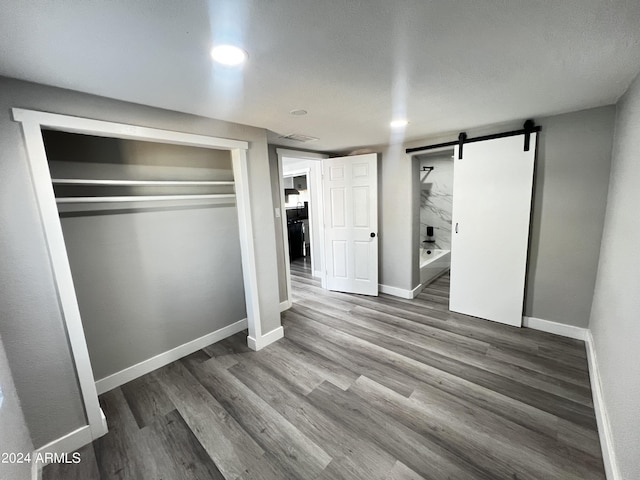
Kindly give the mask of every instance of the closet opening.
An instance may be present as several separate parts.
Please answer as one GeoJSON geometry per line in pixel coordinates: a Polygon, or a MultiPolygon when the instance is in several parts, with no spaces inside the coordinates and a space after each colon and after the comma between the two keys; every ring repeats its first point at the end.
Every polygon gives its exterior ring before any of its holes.
{"type": "Polygon", "coordinates": [[[13,108],[14,120],[21,123],[34,191],[38,205],[59,302],[69,340],[88,423],[68,436],[62,449],[72,451],[105,434],[108,428],[96,396],[247,328],[249,346],[261,337],[255,255],[248,188],[247,142],[13,108]]]}
{"type": "Polygon", "coordinates": [[[92,367],[99,394],[125,383],[144,370],[150,359],[223,329],[246,329],[246,310],[242,274],[240,244],[231,155],[229,151],[44,130],[43,137],[68,258],[92,367]]]}

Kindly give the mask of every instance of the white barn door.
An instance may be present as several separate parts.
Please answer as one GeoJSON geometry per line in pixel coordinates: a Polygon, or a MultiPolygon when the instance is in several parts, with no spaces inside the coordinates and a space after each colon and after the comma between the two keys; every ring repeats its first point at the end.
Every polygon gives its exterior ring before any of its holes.
{"type": "Polygon", "coordinates": [[[377,162],[377,154],[367,154],[354,156],[334,158],[323,160],[323,200],[325,211],[325,248],[326,270],[326,288],[331,290],[377,296],[378,292],[378,273],[377,162]]]}
{"type": "Polygon", "coordinates": [[[455,151],[454,164],[450,310],[461,313],[515,326],[521,326],[522,318],[536,141],[537,136],[534,132],[531,136],[529,151],[524,151],[524,136],[520,135],[464,144],[463,149],[463,159],[458,159],[458,146],[455,151]]]}

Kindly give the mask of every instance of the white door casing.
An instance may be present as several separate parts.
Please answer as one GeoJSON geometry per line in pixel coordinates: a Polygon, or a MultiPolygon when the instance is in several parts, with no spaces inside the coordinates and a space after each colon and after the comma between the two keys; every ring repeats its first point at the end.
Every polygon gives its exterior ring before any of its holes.
{"type": "Polygon", "coordinates": [[[520,135],[465,144],[463,148],[463,159],[458,159],[458,146],[455,151],[454,164],[450,310],[514,326],[521,326],[523,305],[536,142],[537,135],[533,132],[529,151],[524,151],[524,136],[520,135]]]}
{"type": "Polygon", "coordinates": [[[332,290],[378,296],[378,275],[377,154],[366,154],[353,156],[332,158],[323,160],[323,201],[325,213],[325,240],[326,288],[332,290]]]}

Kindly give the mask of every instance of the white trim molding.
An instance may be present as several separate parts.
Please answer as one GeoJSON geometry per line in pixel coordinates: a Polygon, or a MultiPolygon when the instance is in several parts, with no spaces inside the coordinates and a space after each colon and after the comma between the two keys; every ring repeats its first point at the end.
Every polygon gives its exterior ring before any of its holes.
{"type": "Polygon", "coordinates": [[[292,302],[289,300],[285,300],[280,303],[280,312],[282,312],[291,308],[292,306],[292,302]]]}
{"type": "Polygon", "coordinates": [[[167,351],[120,371],[96,381],[96,388],[99,395],[118,387],[132,380],[173,362],[183,357],[191,354],[213,343],[220,341],[248,328],[246,318],[167,351]]]}
{"type": "Polygon", "coordinates": [[[522,326],[524,327],[551,333],[562,336],[585,341],[587,336],[588,330],[585,328],[560,323],[533,317],[523,316],[522,326]]]}
{"type": "Polygon", "coordinates": [[[283,258],[285,269],[285,276],[287,292],[287,302],[292,304],[292,295],[291,276],[289,251],[288,230],[285,200],[283,181],[284,178],[283,173],[283,160],[281,155],[278,151],[277,158],[277,163],[279,179],[280,206],[281,222],[283,245],[283,258]]]}
{"type": "Polygon", "coordinates": [[[38,124],[39,126],[50,127],[67,132],[78,133],[90,133],[96,136],[115,137],[123,139],[145,140],[154,142],[189,146],[205,147],[224,150],[242,149],[248,150],[248,142],[181,132],[151,128],[92,119],[46,112],[29,110],[18,108],[12,108],[13,118],[16,122],[38,124]]]}
{"type": "Polygon", "coordinates": [[[415,289],[411,290],[402,289],[397,287],[390,286],[382,284],[378,284],[379,292],[398,297],[408,299],[414,298],[414,293],[415,289]]]}
{"type": "Polygon", "coordinates": [[[256,258],[249,187],[248,165],[246,151],[241,149],[231,150],[236,194],[236,202],[238,214],[242,265],[248,323],[249,336],[257,337],[261,336],[261,317],[260,313],[256,258]]]}
{"type": "Polygon", "coordinates": [[[329,155],[321,153],[295,150],[284,148],[276,148],[276,152],[278,156],[292,158],[297,159],[301,159],[320,160],[325,159],[329,157],[329,155]]]}
{"type": "Polygon", "coordinates": [[[42,479],[42,468],[53,461],[52,456],[55,455],[59,456],[71,453],[92,442],[92,430],[89,425],[85,425],[35,450],[32,454],[31,476],[33,480],[42,479]]]}
{"type": "Polygon", "coordinates": [[[410,298],[414,298],[416,297],[426,288],[427,284],[426,284],[420,283],[422,284],[418,284],[411,292],[412,297],[410,298]]]}
{"type": "Polygon", "coordinates": [[[594,407],[606,476],[607,480],[623,480],[617,462],[613,444],[612,430],[606,408],[601,384],[601,380],[593,337],[591,331],[587,330],[585,338],[590,381],[594,407]]]}
{"type": "Polygon", "coordinates": [[[280,326],[275,329],[260,337],[253,337],[249,336],[247,339],[248,345],[252,350],[257,351],[262,349],[271,344],[284,337],[284,330],[282,326],[280,326]]]}

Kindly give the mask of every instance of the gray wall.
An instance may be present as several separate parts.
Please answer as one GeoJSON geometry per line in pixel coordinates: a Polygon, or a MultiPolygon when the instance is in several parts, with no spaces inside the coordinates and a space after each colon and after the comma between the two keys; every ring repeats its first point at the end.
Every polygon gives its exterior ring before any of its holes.
{"type": "Polygon", "coordinates": [[[255,253],[260,294],[258,298],[263,334],[280,326],[274,217],[265,130],[153,108],[0,77],[0,218],[0,334],[4,338],[6,351],[25,416],[36,448],[87,424],[64,326],[60,311],[29,173],[23,139],[19,124],[12,122],[10,108],[19,107],[179,131],[248,141],[249,184],[255,240],[255,253]]]}
{"type": "Polygon", "coordinates": [[[410,156],[404,153],[405,145],[397,144],[383,147],[378,169],[379,209],[379,284],[410,290],[419,284],[419,193],[419,182],[416,165],[410,156]]]}
{"type": "MultiPolygon", "coordinates": [[[[61,222],[94,376],[98,380],[231,324],[246,317],[237,214],[234,202],[228,200],[185,201],[168,201],[148,203],[69,205],[61,213],[61,222]]],[[[230,152],[183,146],[107,138],[48,131],[43,134],[52,177],[155,180],[233,180],[230,152]]],[[[230,187],[73,187],[57,188],[57,195],[128,195],[198,193],[229,193],[230,187]]]]}
{"type": "Polygon", "coordinates": [[[640,331],[640,215],[638,211],[640,204],[640,78],[639,75],[618,104],[615,128],[613,156],[608,199],[597,278],[589,327],[592,332],[599,369],[605,404],[611,426],[615,451],[623,479],[632,480],[640,478],[640,356],[639,351],[640,331]]]}
{"type": "MultiPolygon", "coordinates": [[[[535,182],[524,315],[583,327],[587,326],[595,281],[608,184],[615,107],[610,106],[535,120],[543,127],[540,138],[535,182]]],[[[412,289],[419,284],[418,251],[420,240],[417,192],[410,191],[420,186],[416,181],[417,161],[404,153],[404,149],[457,138],[457,132],[403,144],[381,147],[383,158],[380,171],[381,195],[380,283],[408,290],[412,289]]],[[[466,129],[469,137],[521,128],[523,120],[506,124],[466,129]]]]}
{"type": "MultiPolygon", "coordinates": [[[[530,245],[524,315],[582,327],[587,327],[595,281],[607,194],[615,110],[614,105],[535,120],[544,128],[539,137],[532,212],[530,245]]],[[[378,171],[379,191],[380,253],[379,264],[380,284],[410,290],[419,285],[420,207],[420,184],[418,180],[418,161],[404,153],[405,149],[450,140],[457,137],[457,131],[452,133],[410,142],[361,149],[357,153],[373,151],[382,152],[378,171]]],[[[470,137],[521,128],[524,120],[497,125],[466,129],[470,137]]],[[[284,267],[279,258],[281,276],[284,267]]]]}
{"type": "MultiPolygon", "coordinates": [[[[278,284],[279,298],[280,302],[286,301],[288,296],[287,292],[287,288],[285,264],[287,257],[285,254],[285,248],[281,218],[277,218],[275,227],[276,255],[278,273],[278,284]]],[[[285,187],[280,185],[280,176],[278,166],[277,146],[273,145],[268,145],[269,157],[269,167],[270,179],[272,187],[272,202],[275,207],[280,208],[280,190],[285,187]]],[[[285,215],[285,212],[281,212],[281,215],[285,215]]]]}
{"type": "MultiPolygon", "coordinates": [[[[26,454],[33,452],[33,447],[9,368],[1,337],[0,339],[0,453],[21,453],[26,454]]],[[[26,463],[20,464],[0,463],[0,479],[27,480],[31,478],[30,465],[26,463]]]]}
{"type": "Polygon", "coordinates": [[[615,108],[611,106],[540,119],[543,130],[539,136],[538,152],[536,168],[525,303],[525,315],[581,327],[587,327],[595,283],[608,189],[615,108]]]}

